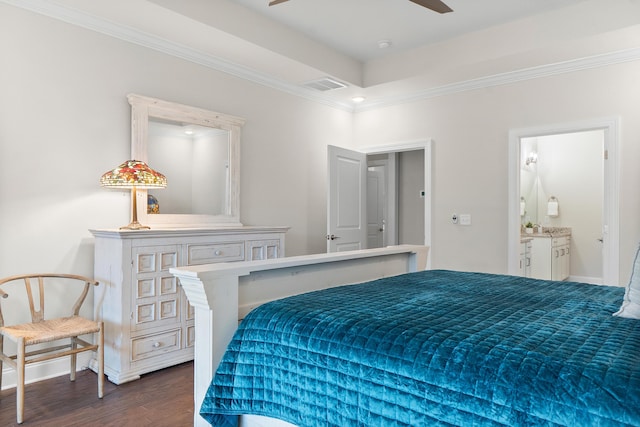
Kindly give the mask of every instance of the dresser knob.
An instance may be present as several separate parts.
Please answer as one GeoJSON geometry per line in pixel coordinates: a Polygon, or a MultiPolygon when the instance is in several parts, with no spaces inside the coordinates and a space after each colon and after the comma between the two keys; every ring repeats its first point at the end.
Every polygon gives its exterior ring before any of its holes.
{"type": "Polygon", "coordinates": [[[213,253],[217,256],[219,256],[223,253],[222,252],[221,250],[217,250],[213,253]]]}
{"type": "Polygon", "coordinates": [[[154,342],[153,345],[154,348],[159,348],[161,345],[161,343],[159,342],[154,342]]]}

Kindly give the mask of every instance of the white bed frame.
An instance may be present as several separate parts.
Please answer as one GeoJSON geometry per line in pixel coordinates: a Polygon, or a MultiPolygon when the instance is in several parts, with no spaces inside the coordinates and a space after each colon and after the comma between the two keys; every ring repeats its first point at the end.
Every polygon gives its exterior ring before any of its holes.
{"type": "MultiPolygon", "coordinates": [[[[178,277],[191,305],[195,307],[194,426],[209,426],[199,414],[199,409],[221,358],[237,327],[239,321],[252,309],[266,302],[301,293],[343,285],[357,283],[425,269],[428,250],[426,246],[403,245],[383,248],[283,258],[269,260],[212,264],[170,269],[171,273],[178,277]]],[[[243,427],[251,423],[243,418],[243,427]]]]}

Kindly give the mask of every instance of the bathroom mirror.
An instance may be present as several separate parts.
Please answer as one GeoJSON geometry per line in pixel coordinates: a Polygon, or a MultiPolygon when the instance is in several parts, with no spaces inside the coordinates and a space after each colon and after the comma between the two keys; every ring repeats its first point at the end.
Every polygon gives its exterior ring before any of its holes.
{"type": "Polygon", "coordinates": [[[520,188],[521,204],[520,209],[521,221],[522,225],[531,222],[538,225],[539,193],[545,193],[541,187],[541,183],[538,171],[537,155],[538,149],[538,142],[535,136],[530,138],[522,138],[520,142],[521,146],[520,150],[521,156],[520,167],[520,188]]]}
{"type": "Polygon", "coordinates": [[[239,198],[239,154],[240,134],[244,119],[193,107],[134,94],[127,97],[131,106],[132,118],[132,158],[146,162],[150,167],[167,176],[167,188],[158,190],[138,191],[138,217],[142,223],[158,227],[197,227],[221,225],[240,225],[239,198]]]}

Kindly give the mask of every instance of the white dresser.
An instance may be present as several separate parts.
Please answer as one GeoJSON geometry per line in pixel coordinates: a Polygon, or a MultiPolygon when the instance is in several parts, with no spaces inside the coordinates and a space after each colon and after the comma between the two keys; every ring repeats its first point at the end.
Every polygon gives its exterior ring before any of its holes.
{"type": "Polygon", "coordinates": [[[171,267],[222,262],[276,258],[284,256],[286,227],[257,227],[239,226],[235,227],[179,229],[158,229],[134,231],[116,230],[90,230],[95,237],[95,267],[94,276],[101,284],[94,295],[94,311],[105,323],[105,372],[111,382],[118,384],[137,379],[141,374],[192,360],[195,333],[194,326],[194,312],[175,277],[168,272],[171,267]]]}

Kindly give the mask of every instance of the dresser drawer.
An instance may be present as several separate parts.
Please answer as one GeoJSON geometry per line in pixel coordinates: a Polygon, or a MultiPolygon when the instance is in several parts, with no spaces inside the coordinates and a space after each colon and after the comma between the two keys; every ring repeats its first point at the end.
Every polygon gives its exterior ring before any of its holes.
{"type": "Polygon", "coordinates": [[[180,342],[181,332],[180,328],[154,335],[133,339],[131,349],[132,352],[131,357],[132,361],[140,360],[178,350],[181,348],[180,342]]]}
{"type": "Polygon", "coordinates": [[[187,265],[192,265],[234,261],[241,261],[245,259],[244,250],[244,242],[231,242],[227,243],[223,243],[196,245],[188,245],[187,252],[187,265]]]}

